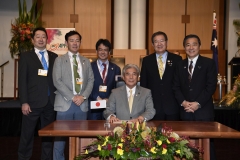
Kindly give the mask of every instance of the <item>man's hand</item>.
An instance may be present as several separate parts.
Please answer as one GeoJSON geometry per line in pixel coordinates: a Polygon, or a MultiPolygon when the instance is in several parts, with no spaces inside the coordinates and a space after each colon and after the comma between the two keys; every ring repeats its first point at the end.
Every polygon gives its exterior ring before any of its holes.
{"type": "Polygon", "coordinates": [[[138,121],[139,123],[143,123],[144,121],[144,117],[142,116],[137,117],[139,118],[132,119],[129,121],[134,123],[138,121]]]}
{"type": "Polygon", "coordinates": [[[32,112],[28,103],[26,103],[22,104],[22,107],[21,107],[23,115],[27,115],[31,112],[32,112]]]}
{"type": "Polygon", "coordinates": [[[111,114],[109,121],[111,123],[118,121],[120,120],[116,117],[112,115],[111,114]]]}
{"type": "Polygon", "coordinates": [[[75,95],[72,100],[77,106],[80,106],[84,101],[84,100],[83,96],[79,95],[75,95]]]}
{"type": "MultiPolygon", "coordinates": [[[[190,112],[194,113],[198,108],[198,103],[196,102],[187,102],[186,100],[187,104],[186,106],[188,107],[184,107],[184,109],[186,112],[190,112]]],[[[182,103],[182,105],[183,105],[183,104],[182,103]]]]}

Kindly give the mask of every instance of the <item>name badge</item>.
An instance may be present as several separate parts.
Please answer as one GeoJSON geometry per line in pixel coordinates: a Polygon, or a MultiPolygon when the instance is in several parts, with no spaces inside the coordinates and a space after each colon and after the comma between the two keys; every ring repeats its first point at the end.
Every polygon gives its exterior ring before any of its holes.
{"type": "Polygon", "coordinates": [[[38,75],[41,76],[47,76],[48,72],[48,70],[38,69],[38,75]]]}
{"type": "Polygon", "coordinates": [[[81,78],[76,78],[76,83],[78,84],[82,84],[83,83],[83,79],[81,78]]]}
{"type": "Polygon", "coordinates": [[[99,92],[107,92],[107,86],[100,85],[99,88],[99,92]]]}

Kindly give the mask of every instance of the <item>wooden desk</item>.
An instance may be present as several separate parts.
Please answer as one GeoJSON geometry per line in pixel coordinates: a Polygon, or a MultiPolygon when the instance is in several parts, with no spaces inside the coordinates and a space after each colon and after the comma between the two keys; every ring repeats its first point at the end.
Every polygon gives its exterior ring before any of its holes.
{"type": "MultiPolygon", "coordinates": [[[[39,131],[39,136],[64,136],[69,137],[69,160],[73,160],[74,157],[79,154],[79,138],[87,138],[85,137],[93,138],[98,136],[96,135],[106,135],[110,131],[111,131],[120,124],[111,124],[110,128],[106,130],[104,126],[105,121],[95,120],[87,120],[85,121],[56,121],[47,126],[39,131]]],[[[173,131],[181,135],[189,136],[191,138],[195,138],[200,139],[200,144],[204,149],[204,153],[203,157],[205,160],[209,160],[210,158],[209,142],[209,138],[240,138],[240,132],[230,128],[217,122],[200,122],[178,121],[151,121],[147,122],[147,126],[158,126],[161,124],[165,123],[168,127],[172,127],[173,131]]]]}

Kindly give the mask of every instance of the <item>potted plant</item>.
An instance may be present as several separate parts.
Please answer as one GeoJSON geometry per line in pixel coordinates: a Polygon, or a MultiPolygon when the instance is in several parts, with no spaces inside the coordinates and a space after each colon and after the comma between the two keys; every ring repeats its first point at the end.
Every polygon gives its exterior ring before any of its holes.
{"type": "Polygon", "coordinates": [[[12,59],[15,56],[13,55],[18,55],[19,53],[27,51],[32,49],[33,47],[31,40],[32,31],[37,27],[41,25],[40,20],[39,22],[40,14],[41,16],[43,6],[41,6],[35,18],[35,12],[37,1],[37,0],[34,1],[32,6],[29,12],[27,12],[27,9],[26,0],[23,0],[23,5],[21,5],[21,0],[18,0],[19,13],[19,17],[15,19],[16,20],[12,23],[11,24],[11,29],[12,37],[10,41],[9,47],[12,59]]]}

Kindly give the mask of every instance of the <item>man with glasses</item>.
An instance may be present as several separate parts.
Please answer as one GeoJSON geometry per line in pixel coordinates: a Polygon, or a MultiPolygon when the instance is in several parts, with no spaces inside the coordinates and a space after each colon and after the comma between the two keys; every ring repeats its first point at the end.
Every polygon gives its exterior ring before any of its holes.
{"type": "MultiPolygon", "coordinates": [[[[108,60],[112,47],[110,42],[106,39],[99,39],[96,44],[96,51],[98,58],[97,60],[91,63],[91,64],[95,79],[93,89],[91,94],[89,97],[89,101],[105,100],[107,101],[110,95],[111,91],[115,86],[115,76],[121,74],[120,67],[113,63],[108,60]]],[[[89,109],[88,114],[88,119],[91,120],[103,120],[103,110],[105,109],[89,109]]]]}
{"type": "Polygon", "coordinates": [[[179,109],[180,105],[176,102],[172,88],[172,83],[173,79],[174,71],[178,62],[183,59],[179,56],[174,54],[167,51],[167,46],[168,40],[167,35],[163,32],[159,31],[152,34],[152,44],[154,48],[155,53],[143,58],[140,79],[140,85],[151,90],[153,99],[154,107],[156,109],[156,113],[153,119],[156,120],[179,120],[179,109]]]}

